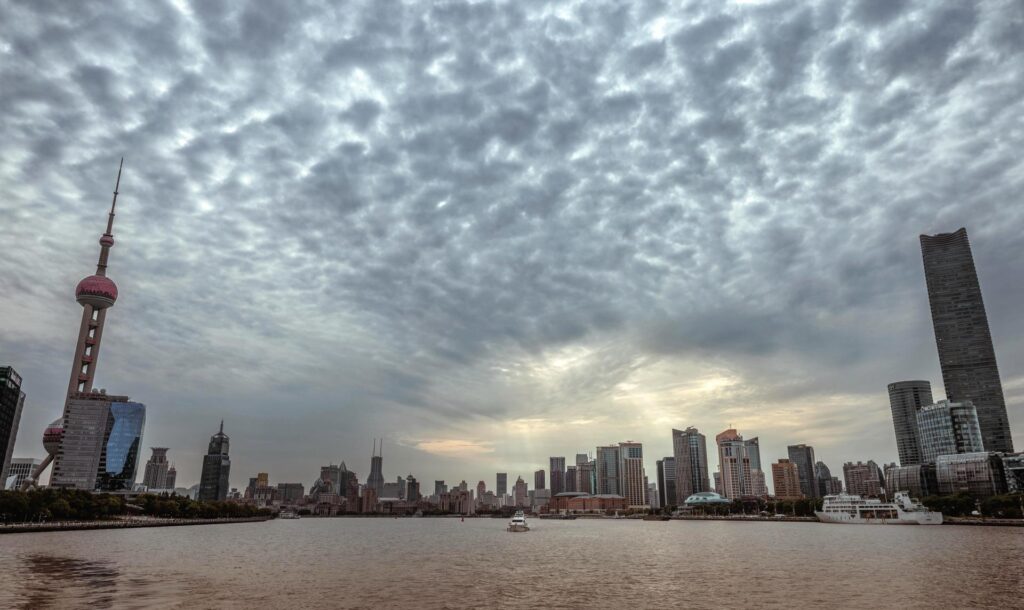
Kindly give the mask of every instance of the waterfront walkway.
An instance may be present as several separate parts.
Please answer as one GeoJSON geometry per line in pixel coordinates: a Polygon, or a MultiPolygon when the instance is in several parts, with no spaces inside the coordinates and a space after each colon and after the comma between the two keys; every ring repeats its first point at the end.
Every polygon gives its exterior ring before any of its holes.
{"type": "Polygon", "coordinates": [[[217,524],[259,522],[267,520],[271,517],[259,516],[259,517],[199,519],[161,518],[134,517],[119,519],[88,521],[58,521],[35,523],[16,523],[0,525],[0,534],[61,531],[114,529],[150,527],[164,527],[217,524]]]}

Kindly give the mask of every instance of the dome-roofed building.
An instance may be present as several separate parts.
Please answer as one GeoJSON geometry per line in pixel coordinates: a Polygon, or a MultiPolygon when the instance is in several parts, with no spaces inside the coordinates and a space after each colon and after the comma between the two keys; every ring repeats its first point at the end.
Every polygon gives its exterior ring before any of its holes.
{"type": "Polygon", "coordinates": [[[691,495],[685,500],[684,504],[688,506],[697,506],[718,505],[731,504],[732,501],[714,492],[700,492],[691,495]]]}

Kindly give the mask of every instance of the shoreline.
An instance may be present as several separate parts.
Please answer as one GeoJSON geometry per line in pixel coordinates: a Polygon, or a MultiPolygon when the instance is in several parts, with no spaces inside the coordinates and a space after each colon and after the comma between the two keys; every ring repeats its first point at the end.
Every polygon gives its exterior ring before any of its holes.
{"type": "Polygon", "coordinates": [[[259,517],[247,517],[199,519],[160,518],[84,521],[61,521],[45,523],[23,523],[7,525],[0,525],[0,534],[8,534],[42,532],[93,530],[118,529],[153,527],[173,527],[199,525],[262,522],[272,518],[261,516],[259,517]]]}

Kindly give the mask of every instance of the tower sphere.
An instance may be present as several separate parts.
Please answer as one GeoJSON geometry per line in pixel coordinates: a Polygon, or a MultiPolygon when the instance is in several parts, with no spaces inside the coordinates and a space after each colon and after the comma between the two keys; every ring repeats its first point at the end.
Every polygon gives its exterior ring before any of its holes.
{"type": "Polygon", "coordinates": [[[118,293],[117,288],[114,282],[105,276],[93,275],[81,280],[76,289],[76,300],[81,306],[90,305],[96,309],[103,309],[112,306],[116,300],[118,293]]]}
{"type": "Polygon", "coordinates": [[[114,244],[114,240],[112,236],[113,235],[105,234],[100,238],[99,242],[101,246],[112,247],[114,244]]]}
{"type": "Polygon", "coordinates": [[[53,455],[58,451],[61,441],[63,433],[63,418],[59,418],[45,428],[43,435],[43,445],[48,454],[53,455]]]}

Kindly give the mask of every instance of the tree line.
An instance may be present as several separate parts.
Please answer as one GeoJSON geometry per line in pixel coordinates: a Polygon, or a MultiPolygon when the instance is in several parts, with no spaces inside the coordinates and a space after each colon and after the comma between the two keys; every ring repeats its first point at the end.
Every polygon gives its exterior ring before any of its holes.
{"type": "Polygon", "coordinates": [[[79,490],[45,488],[27,491],[0,491],[0,521],[7,523],[63,520],[87,521],[133,515],[172,518],[230,518],[269,515],[270,511],[252,506],[229,502],[199,501],[183,496],[161,496],[146,494],[134,498],[129,502],[124,496],[91,492],[79,490]]]}

